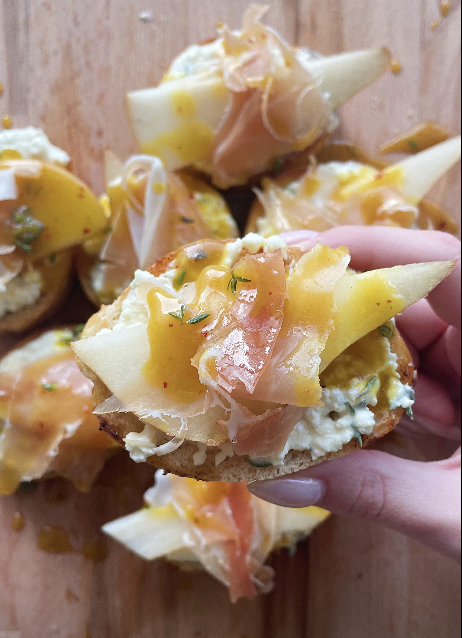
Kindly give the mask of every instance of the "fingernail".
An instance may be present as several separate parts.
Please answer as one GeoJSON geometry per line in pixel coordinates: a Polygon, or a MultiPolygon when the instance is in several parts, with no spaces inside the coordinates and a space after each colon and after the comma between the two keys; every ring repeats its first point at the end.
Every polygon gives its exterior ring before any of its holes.
{"type": "Polygon", "coordinates": [[[322,480],[305,477],[298,477],[296,478],[285,478],[256,482],[248,485],[249,491],[255,496],[266,501],[280,506],[294,508],[301,508],[311,506],[319,503],[325,494],[326,490],[325,484],[322,480]]]}
{"type": "Polygon", "coordinates": [[[311,241],[316,238],[319,234],[317,231],[307,230],[302,230],[300,231],[292,231],[285,233],[283,233],[279,236],[285,241],[287,245],[298,245],[303,244],[308,241],[311,241]]]}

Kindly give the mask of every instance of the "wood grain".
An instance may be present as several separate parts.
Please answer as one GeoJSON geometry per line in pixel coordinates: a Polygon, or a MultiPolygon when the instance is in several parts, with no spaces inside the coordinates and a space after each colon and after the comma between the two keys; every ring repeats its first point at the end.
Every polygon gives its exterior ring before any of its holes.
{"type": "MultiPolygon", "coordinates": [[[[460,635],[460,569],[449,561],[395,533],[362,522],[331,518],[292,559],[284,552],[271,560],[277,572],[277,586],[273,595],[232,607],[223,588],[205,574],[184,574],[164,563],[146,564],[108,540],[109,558],[95,565],[78,553],[84,543],[98,538],[100,524],[137,508],[144,490],[152,481],[152,470],[132,464],[122,455],[109,463],[90,496],[73,493],[64,502],[49,502],[61,483],[45,482],[34,493],[24,492],[0,500],[0,631],[19,631],[22,638],[354,638],[453,638],[460,635]],[[37,550],[37,532],[55,523],[69,532],[75,553],[55,557],[37,550]],[[27,525],[22,533],[12,532],[11,519],[15,511],[23,512],[27,525]]],[[[173,56],[191,42],[210,38],[219,19],[238,27],[247,0],[78,0],[0,0],[0,80],[6,87],[0,102],[0,114],[11,114],[17,127],[29,124],[43,126],[52,140],[72,154],[74,170],[97,191],[102,190],[102,153],[108,147],[124,158],[135,149],[124,114],[124,92],[154,84],[173,56]],[[152,10],[152,21],[140,22],[139,13],[152,10]]],[[[425,118],[443,122],[455,135],[460,127],[460,2],[454,2],[452,12],[435,32],[429,27],[439,15],[438,0],[386,0],[275,0],[268,19],[285,37],[327,54],[347,49],[386,45],[404,66],[401,76],[388,75],[343,108],[340,136],[356,141],[372,152],[392,135],[425,118]]],[[[433,191],[434,198],[450,210],[455,218],[460,217],[460,179],[457,168],[433,191]]],[[[66,313],[73,316],[76,300],[66,313]]]]}

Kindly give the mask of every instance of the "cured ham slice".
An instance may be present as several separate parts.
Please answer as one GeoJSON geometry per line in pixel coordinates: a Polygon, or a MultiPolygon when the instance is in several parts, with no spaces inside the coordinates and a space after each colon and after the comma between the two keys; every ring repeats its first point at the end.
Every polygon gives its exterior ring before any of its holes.
{"type": "Polygon", "coordinates": [[[282,325],[286,286],[284,262],[280,251],[254,255],[246,255],[236,265],[227,284],[237,296],[229,312],[222,316],[204,345],[199,350],[195,359],[199,368],[200,357],[207,356],[213,351],[217,383],[228,392],[233,391],[240,382],[251,395],[270,358],[282,325]]]}
{"type": "Polygon", "coordinates": [[[334,327],[335,305],[335,285],[344,277],[349,261],[349,256],[346,249],[333,250],[324,246],[317,245],[313,250],[303,256],[296,265],[287,282],[287,298],[284,309],[284,322],[270,363],[266,368],[252,396],[259,400],[304,407],[317,404],[320,400],[322,392],[319,380],[319,370],[321,362],[321,354],[334,327]]]}

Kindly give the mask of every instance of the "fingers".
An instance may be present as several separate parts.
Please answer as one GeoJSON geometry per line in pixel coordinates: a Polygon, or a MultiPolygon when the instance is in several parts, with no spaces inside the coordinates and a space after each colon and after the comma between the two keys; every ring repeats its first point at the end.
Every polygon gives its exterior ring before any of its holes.
{"type": "Polygon", "coordinates": [[[426,431],[432,434],[453,440],[460,440],[460,429],[456,424],[456,412],[451,398],[445,387],[435,379],[419,373],[415,387],[416,400],[413,407],[414,415],[414,425],[421,429],[423,435],[426,431]]]}
{"type": "Polygon", "coordinates": [[[352,453],[340,459],[319,465],[289,477],[249,484],[249,490],[259,498],[288,507],[319,506],[341,515],[362,518],[379,523],[403,533],[447,555],[460,560],[460,465],[455,457],[450,463],[419,463],[405,460],[376,451],[363,450],[352,453]]]}
{"type": "Polygon", "coordinates": [[[411,343],[417,351],[423,350],[436,341],[447,328],[447,324],[437,316],[426,299],[423,299],[406,309],[396,320],[399,331],[407,341],[411,343]]]}
{"type": "Polygon", "coordinates": [[[428,348],[420,354],[420,370],[439,380],[445,387],[451,395],[454,400],[459,400],[461,392],[460,384],[461,366],[461,332],[455,328],[451,326],[428,348]]]}
{"type": "MultiPolygon", "coordinates": [[[[289,245],[298,245],[307,250],[319,242],[335,248],[344,245],[348,246],[352,259],[352,267],[364,271],[418,262],[448,260],[460,260],[461,246],[459,240],[449,234],[435,231],[412,230],[390,227],[379,227],[346,226],[333,228],[314,237],[311,233],[307,237],[303,231],[288,233],[282,236],[289,245]]],[[[460,310],[461,292],[460,287],[461,273],[460,262],[448,278],[437,287],[428,297],[430,303],[439,317],[448,324],[460,326],[460,310]]]]}

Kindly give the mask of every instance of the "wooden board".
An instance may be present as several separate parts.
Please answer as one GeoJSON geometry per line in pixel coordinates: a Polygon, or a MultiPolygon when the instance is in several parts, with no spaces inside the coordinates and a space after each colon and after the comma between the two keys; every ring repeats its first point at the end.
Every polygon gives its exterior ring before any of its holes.
{"type": "MultiPolygon", "coordinates": [[[[447,560],[397,534],[363,522],[333,518],[291,559],[285,552],[273,558],[278,583],[273,595],[232,607],[223,588],[205,574],[186,575],[163,563],[147,564],[108,541],[109,556],[97,565],[78,553],[84,543],[98,539],[100,524],[139,507],[143,491],[152,481],[152,470],[132,464],[123,455],[111,461],[89,497],[72,492],[59,502],[61,482],[43,483],[36,491],[0,498],[0,637],[31,638],[316,638],[451,638],[460,635],[460,569],[447,560]],[[76,553],[57,556],[44,553],[37,548],[37,533],[47,525],[59,525],[69,532],[76,553]],[[20,533],[12,532],[10,519],[17,510],[25,516],[26,528],[20,533]]],[[[189,43],[211,37],[218,19],[237,27],[247,0],[0,0],[0,79],[6,90],[0,101],[0,114],[11,114],[17,127],[30,124],[44,127],[53,142],[70,152],[76,172],[98,191],[102,189],[102,153],[108,146],[123,157],[135,149],[124,115],[124,91],[154,84],[172,57],[189,43]],[[152,10],[152,20],[143,23],[138,14],[152,10]]],[[[460,1],[454,2],[451,13],[434,32],[429,28],[440,14],[438,0],[274,0],[269,20],[289,39],[325,53],[386,44],[403,64],[401,76],[389,75],[342,109],[343,123],[340,135],[357,142],[372,152],[393,134],[425,118],[439,121],[458,133],[460,106],[460,1]]],[[[456,168],[434,191],[434,199],[460,217],[460,177],[456,168]]]]}

